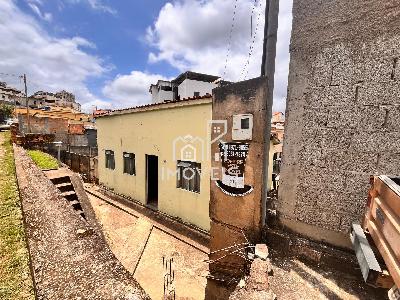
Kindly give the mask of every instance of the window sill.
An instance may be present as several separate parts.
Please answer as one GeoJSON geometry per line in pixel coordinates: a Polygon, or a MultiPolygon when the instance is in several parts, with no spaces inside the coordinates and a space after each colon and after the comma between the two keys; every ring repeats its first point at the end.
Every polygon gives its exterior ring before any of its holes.
{"type": "Polygon", "coordinates": [[[178,187],[177,188],[177,189],[183,191],[191,193],[196,195],[200,195],[200,192],[196,192],[185,189],[178,187]]]}

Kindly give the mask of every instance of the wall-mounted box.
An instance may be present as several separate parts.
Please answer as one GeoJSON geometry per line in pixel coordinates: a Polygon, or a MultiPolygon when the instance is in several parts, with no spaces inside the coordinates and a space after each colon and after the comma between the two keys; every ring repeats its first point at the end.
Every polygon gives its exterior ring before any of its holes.
{"type": "Polygon", "coordinates": [[[247,141],[252,140],[253,126],[253,115],[251,114],[242,114],[238,115],[233,115],[232,136],[232,138],[235,142],[236,140],[243,141],[247,141]]]}

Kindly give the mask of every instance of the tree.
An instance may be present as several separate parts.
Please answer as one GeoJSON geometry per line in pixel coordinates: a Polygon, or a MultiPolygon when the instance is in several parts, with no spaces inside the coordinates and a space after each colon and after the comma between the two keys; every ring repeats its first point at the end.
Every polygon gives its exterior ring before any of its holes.
{"type": "Polygon", "coordinates": [[[13,111],[13,107],[10,105],[4,104],[0,104],[0,123],[4,122],[4,121],[12,116],[13,111]]]}

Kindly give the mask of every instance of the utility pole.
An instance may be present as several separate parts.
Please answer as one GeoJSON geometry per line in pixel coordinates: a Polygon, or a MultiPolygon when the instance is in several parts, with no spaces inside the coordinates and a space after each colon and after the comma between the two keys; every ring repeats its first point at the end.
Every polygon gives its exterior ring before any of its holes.
{"type": "Polygon", "coordinates": [[[263,173],[264,175],[262,213],[262,226],[264,226],[266,221],[266,210],[268,198],[268,186],[269,178],[273,176],[269,172],[269,156],[270,146],[271,124],[274,89],[274,80],[275,68],[276,50],[278,25],[279,7],[279,0],[266,0],[265,19],[263,50],[261,69],[261,76],[268,78],[267,88],[266,111],[266,121],[264,131],[265,142],[264,145],[264,152],[263,173]]]}
{"type": "Polygon", "coordinates": [[[29,103],[27,91],[27,86],[26,73],[25,75],[24,73],[23,78],[25,89],[25,96],[27,112],[27,117],[28,133],[32,132],[31,131],[30,122],[30,120],[29,103]]]}

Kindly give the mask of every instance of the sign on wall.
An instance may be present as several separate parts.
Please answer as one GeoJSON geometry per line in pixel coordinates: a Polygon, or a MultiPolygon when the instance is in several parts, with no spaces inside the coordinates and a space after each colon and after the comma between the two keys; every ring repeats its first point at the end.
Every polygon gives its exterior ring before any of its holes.
{"type": "Polygon", "coordinates": [[[248,155],[250,145],[247,143],[222,143],[222,141],[219,145],[220,155],[221,158],[223,171],[222,172],[222,179],[217,181],[216,182],[217,186],[225,193],[235,197],[244,196],[251,193],[253,191],[253,187],[245,184],[245,173],[246,159],[248,155]]]}

